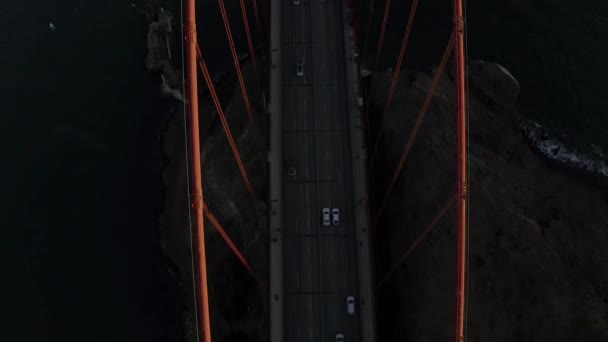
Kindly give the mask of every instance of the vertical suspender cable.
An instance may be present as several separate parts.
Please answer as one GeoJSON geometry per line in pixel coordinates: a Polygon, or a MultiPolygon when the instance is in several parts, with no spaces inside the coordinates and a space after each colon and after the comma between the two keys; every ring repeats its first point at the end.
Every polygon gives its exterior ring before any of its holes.
{"type": "Polygon", "coordinates": [[[258,7],[257,4],[257,0],[252,0],[254,8],[255,18],[256,16],[256,22],[259,29],[260,31],[261,29],[261,23],[259,17],[258,7]]]}
{"type": "Polygon", "coordinates": [[[254,68],[256,67],[255,51],[254,50],[251,37],[249,23],[247,15],[246,8],[244,1],[245,0],[240,0],[241,11],[242,13],[244,24],[246,30],[246,34],[249,48],[254,68]]]}
{"type": "Polygon", "coordinates": [[[450,39],[446,48],[439,66],[434,77],[426,98],[421,109],[420,110],[413,128],[410,134],[390,183],[376,214],[372,222],[371,231],[373,234],[387,204],[393,189],[402,171],[405,162],[416,138],[418,132],[434,94],[447,62],[450,52],[454,46],[455,34],[451,33],[450,39]]]}
{"type": "Polygon", "coordinates": [[[456,196],[452,196],[450,199],[435,216],[432,220],[426,227],[419,235],[410,246],[403,254],[394,264],[389,270],[385,276],[378,282],[376,288],[380,288],[390,277],[401,265],[406,259],[418,246],[428,234],[436,225],[443,217],[455,202],[456,196]]]}
{"type": "Polygon", "coordinates": [[[378,131],[372,151],[370,161],[370,167],[373,167],[373,162],[379,145],[385,118],[393,97],[399,77],[401,66],[404,56],[404,54],[410,35],[419,0],[413,0],[406,29],[403,38],[400,53],[395,68],[388,96],[380,120],[378,131]]]}
{"type": "Polygon", "coordinates": [[[225,9],[224,0],[218,0],[225,28],[227,34],[230,47],[238,78],[242,92],[243,97],[246,107],[250,123],[253,121],[253,115],[244,81],[235,47],[233,38],[228,18],[225,9]]]}
{"type": "Polygon", "coordinates": [[[215,216],[209,209],[205,203],[204,205],[204,211],[207,217],[212,224],[216,230],[221,236],[229,247],[241,262],[248,272],[255,277],[255,275],[252,270],[251,267],[244,256],[239,250],[215,216]]]}
{"type": "Polygon", "coordinates": [[[380,55],[383,43],[383,41],[386,29],[388,14],[389,16],[391,0],[386,0],[386,2],[383,20],[382,27],[379,40],[376,54],[376,58],[375,62],[377,67],[379,63],[380,55]]]}
{"type": "Polygon", "coordinates": [[[253,190],[240,156],[238,149],[231,133],[231,131],[220,103],[210,74],[206,66],[199,47],[197,45],[197,50],[199,57],[199,64],[217,112],[230,145],[232,151],[248,191],[253,196],[253,190]]]}

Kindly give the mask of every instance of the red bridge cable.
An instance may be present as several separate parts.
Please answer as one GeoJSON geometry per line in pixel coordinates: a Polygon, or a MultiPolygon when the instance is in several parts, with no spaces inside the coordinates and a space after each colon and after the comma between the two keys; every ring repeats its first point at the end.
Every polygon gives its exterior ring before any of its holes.
{"type": "Polygon", "coordinates": [[[251,37],[249,24],[248,20],[246,7],[244,1],[245,0],[240,0],[240,5],[244,23],[245,25],[247,39],[251,57],[252,57],[252,62],[255,69],[256,65],[255,54],[253,46],[251,37]]]}
{"type": "Polygon", "coordinates": [[[395,171],[390,184],[378,210],[374,219],[371,229],[372,233],[375,229],[383,211],[387,203],[396,182],[400,175],[406,159],[417,135],[417,133],[425,116],[441,77],[449,56],[449,54],[454,44],[455,34],[452,32],[448,45],[445,50],[439,67],[435,75],[424,103],[419,113],[413,129],[410,135],[407,143],[402,154],[401,158],[395,171]]]}
{"type": "Polygon", "coordinates": [[[458,134],[458,212],[457,257],[456,316],[455,341],[460,342],[464,341],[466,324],[465,320],[466,310],[466,284],[467,224],[467,115],[466,111],[467,105],[466,101],[465,64],[464,37],[465,28],[463,8],[463,0],[454,0],[454,29],[456,37],[455,61],[456,67],[456,87],[458,134]]]}
{"type": "Polygon", "coordinates": [[[204,206],[204,210],[207,217],[214,227],[222,237],[229,247],[241,262],[246,269],[251,274],[255,276],[249,264],[245,258],[239,250],[216,218],[213,214],[209,209],[205,203],[204,206]]]}
{"type": "Polygon", "coordinates": [[[383,41],[386,29],[388,15],[390,11],[390,8],[391,0],[386,0],[386,2],[382,27],[378,44],[376,55],[376,61],[375,59],[376,68],[378,65],[381,51],[383,43],[383,41]]]}
{"type": "Polygon", "coordinates": [[[257,25],[260,31],[261,31],[261,29],[258,8],[257,4],[257,0],[252,0],[253,3],[255,16],[257,25]]]}
{"type": "Polygon", "coordinates": [[[443,217],[456,201],[456,197],[454,194],[451,198],[437,214],[405,252],[391,268],[387,274],[379,281],[376,287],[378,288],[382,286],[416,248],[424,239],[428,234],[434,227],[443,217]]]}
{"type": "Polygon", "coordinates": [[[211,342],[211,330],[208,287],[205,236],[203,206],[204,201],[202,188],[203,188],[200,142],[198,102],[198,86],[196,62],[197,48],[197,38],[196,21],[195,0],[188,0],[186,4],[187,36],[186,34],[187,52],[188,89],[190,120],[191,142],[192,146],[191,150],[193,186],[192,193],[194,197],[195,219],[197,240],[198,272],[200,291],[200,320],[203,332],[202,337],[202,342],[211,342]]]}
{"type": "Polygon", "coordinates": [[[253,113],[250,105],[248,96],[241,70],[240,65],[234,44],[233,37],[231,31],[229,21],[226,12],[224,4],[224,0],[218,0],[225,28],[227,34],[230,47],[233,59],[237,73],[240,85],[248,114],[249,120],[253,122],[253,113]]]}
{"type": "Polygon", "coordinates": [[[212,224],[237,257],[241,262],[242,264],[252,276],[256,281],[260,289],[264,289],[265,285],[255,274],[251,268],[249,264],[225,231],[217,219],[205,204],[204,209],[207,217],[212,224]]]}
{"type": "Polygon", "coordinates": [[[233,138],[231,131],[226,119],[214,86],[213,82],[203,58],[199,47],[197,45],[197,50],[199,58],[198,61],[206,82],[208,88],[212,97],[213,102],[217,111],[231,148],[236,160],[243,179],[250,194],[253,194],[253,190],[249,180],[236,145],[233,138]]]}
{"type": "Polygon", "coordinates": [[[386,103],[384,106],[380,124],[378,130],[378,132],[370,160],[373,161],[379,145],[380,139],[382,133],[382,129],[387,112],[392,101],[398,80],[402,62],[404,57],[404,53],[410,36],[411,30],[413,23],[419,0],[413,0],[411,9],[406,29],[403,38],[399,57],[394,70],[393,76],[386,103]]]}

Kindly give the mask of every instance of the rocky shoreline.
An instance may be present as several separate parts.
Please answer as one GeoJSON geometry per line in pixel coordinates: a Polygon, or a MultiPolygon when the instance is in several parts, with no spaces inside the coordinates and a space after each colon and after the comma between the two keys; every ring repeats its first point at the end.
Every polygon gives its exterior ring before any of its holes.
{"type": "MultiPolygon", "coordinates": [[[[256,121],[253,125],[248,122],[240,89],[237,85],[233,66],[228,66],[214,75],[214,82],[255,192],[255,204],[247,193],[227,141],[204,84],[199,85],[200,112],[205,201],[223,227],[245,256],[259,279],[265,281],[267,277],[266,201],[267,177],[265,156],[267,123],[262,105],[258,76],[248,64],[248,55],[240,53],[239,57],[256,114],[256,121]]],[[[159,7],[150,6],[158,15],[150,15],[151,24],[148,39],[149,54],[147,64],[149,70],[161,74],[163,93],[172,95],[173,106],[163,121],[160,142],[162,149],[162,209],[159,219],[161,230],[161,243],[164,254],[176,265],[175,272],[182,295],[182,309],[183,338],[178,340],[197,342],[195,299],[195,290],[191,242],[190,207],[187,175],[190,171],[187,162],[188,144],[185,124],[187,120],[181,89],[180,62],[170,58],[178,47],[173,43],[176,32],[171,29],[171,14],[159,7]]],[[[256,279],[247,273],[210,223],[206,221],[206,229],[211,317],[214,337],[224,340],[234,339],[256,341],[263,341],[267,335],[265,290],[256,283],[256,279]]],[[[264,63],[263,58],[258,58],[260,63],[264,63]]]]}
{"type": "Polygon", "coordinates": [[[532,148],[540,154],[552,161],[572,171],[577,174],[582,174],[601,181],[605,177],[604,183],[608,181],[608,158],[599,147],[592,145],[593,155],[589,155],[568,147],[557,138],[551,135],[546,129],[536,122],[529,120],[521,119],[521,126],[522,133],[526,138],[532,148]]]}
{"type": "Polygon", "coordinates": [[[179,101],[183,101],[181,71],[175,68],[176,63],[173,58],[176,48],[172,19],[171,13],[166,11],[159,4],[151,3],[147,13],[147,17],[149,24],[149,31],[147,37],[148,55],[146,65],[148,70],[159,73],[162,81],[161,87],[162,93],[166,96],[170,96],[179,101]]]}
{"type": "MultiPolygon", "coordinates": [[[[608,276],[599,271],[608,261],[608,254],[603,247],[608,243],[608,196],[604,190],[550,163],[536,152],[522,133],[517,105],[519,85],[495,63],[472,62],[469,67],[469,142],[470,188],[468,341],[574,340],[597,341],[608,340],[608,276]]],[[[378,253],[378,276],[382,276],[418,236],[455,190],[455,165],[454,86],[450,69],[442,78],[400,179],[379,226],[376,249],[378,253]]],[[[455,274],[455,212],[451,209],[380,291],[378,298],[380,312],[398,312],[398,320],[387,314],[379,315],[379,330],[385,333],[384,340],[433,341],[452,339],[455,274]]],[[[384,153],[374,167],[377,180],[391,176],[430,85],[433,74],[404,70],[384,127],[384,153]]],[[[393,73],[376,73],[372,81],[374,113],[381,109],[393,73]]],[[[384,184],[377,184],[375,196],[382,197],[386,190],[384,184]]]]}

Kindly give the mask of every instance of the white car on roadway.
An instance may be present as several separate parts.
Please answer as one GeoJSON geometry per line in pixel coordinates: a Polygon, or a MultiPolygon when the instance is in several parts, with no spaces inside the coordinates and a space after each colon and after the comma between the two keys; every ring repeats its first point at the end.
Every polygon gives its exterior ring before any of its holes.
{"type": "Polygon", "coordinates": [[[332,222],[334,226],[336,226],[340,224],[340,212],[338,208],[333,208],[332,211],[332,222]]]}
{"type": "Polygon", "coordinates": [[[355,300],[353,296],[348,296],[346,301],[347,303],[347,313],[350,315],[354,315],[355,311],[355,300]]]}
{"type": "Polygon", "coordinates": [[[339,333],[335,335],[337,336],[336,337],[335,341],[338,342],[344,342],[344,335],[340,333],[339,333]]]}
{"type": "Polygon", "coordinates": [[[328,208],[323,208],[322,211],[322,217],[323,225],[326,226],[330,226],[330,209],[328,208]]]}

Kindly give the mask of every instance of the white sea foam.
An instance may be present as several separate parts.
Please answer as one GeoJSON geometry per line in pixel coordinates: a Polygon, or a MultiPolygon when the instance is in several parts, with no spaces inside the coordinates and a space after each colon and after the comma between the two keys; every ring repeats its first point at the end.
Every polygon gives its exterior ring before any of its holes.
{"type": "Polygon", "coordinates": [[[171,88],[166,81],[165,76],[161,75],[162,82],[161,86],[162,92],[166,95],[172,96],[172,97],[181,102],[185,101],[184,100],[180,90],[171,88]]]}
{"type": "Polygon", "coordinates": [[[513,76],[511,72],[510,72],[503,66],[497,63],[495,63],[499,68],[502,71],[516,83],[518,87],[520,86],[518,80],[513,76]]]}
{"type": "Polygon", "coordinates": [[[573,167],[585,170],[588,172],[608,176],[608,168],[607,159],[602,150],[598,147],[592,144],[591,146],[594,156],[589,155],[567,146],[553,137],[549,136],[546,129],[536,122],[529,120],[522,120],[521,127],[526,137],[531,141],[532,145],[547,157],[551,159],[573,167]]]}

